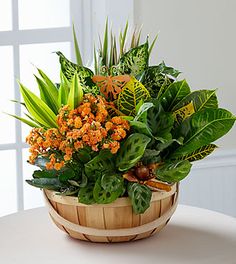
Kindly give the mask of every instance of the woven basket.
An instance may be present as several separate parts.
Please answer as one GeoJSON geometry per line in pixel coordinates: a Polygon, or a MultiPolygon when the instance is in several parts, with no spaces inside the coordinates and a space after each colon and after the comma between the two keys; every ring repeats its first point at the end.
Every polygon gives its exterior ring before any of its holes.
{"type": "Polygon", "coordinates": [[[54,191],[44,190],[45,199],[49,209],[49,214],[56,225],[70,236],[77,239],[93,242],[119,242],[132,241],[148,237],[160,231],[168,222],[177,207],[178,185],[174,184],[172,187],[170,192],[153,192],[150,207],[144,214],[136,215],[133,213],[131,204],[129,198],[119,198],[114,202],[110,204],[88,205],[78,203],[78,198],[74,197],[64,196],[57,195],[54,191]]]}

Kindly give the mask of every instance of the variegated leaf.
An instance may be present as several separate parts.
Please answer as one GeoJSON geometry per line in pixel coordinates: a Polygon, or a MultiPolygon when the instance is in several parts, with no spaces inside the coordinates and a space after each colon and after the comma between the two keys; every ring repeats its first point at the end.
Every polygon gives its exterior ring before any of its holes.
{"type": "Polygon", "coordinates": [[[139,102],[141,100],[145,101],[150,98],[150,95],[148,91],[143,85],[143,84],[138,81],[133,77],[131,77],[131,80],[124,86],[122,90],[119,94],[117,102],[118,110],[125,114],[126,115],[130,115],[134,116],[136,111],[136,106],[139,102]]]}
{"type": "Polygon", "coordinates": [[[93,72],[89,69],[85,67],[81,66],[77,66],[79,65],[73,63],[66,58],[61,52],[57,52],[55,53],[59,56],[59,60],[61,65],[61,69],[63,73],[69,81],[72,81],[72,79],[75,73],[77,73],[81,83],[85,85],[86,85],[86,78],[91,77],[93,76],[93,72]]]}
{"type": "Polygon", "coordinates": [[[213,152],[217,147],[215,144],[211,144],[203,146],[202,147],[191,153],[182,157],[181,156],[181,160],[187,160],[191,162],[203,159],[204,158],[213,152]]]}
{"type": "Polygon", "coordinates": [[[146,43],[130,50],[121,57],[118,66],[118,71],[119,75],[126,74],[134,76],[136,76],[140,74],[147,69],[148,65],[149,54],[148,51],[148,42],[146,42],[146,43]]]}
{"type": "Polygon", "coordinates": [[[194,106],[192,100],[190,103],[173,112],[173,115],[175,119],[178,124],[182,122],[184,120],[190,116],[195,113],[195,111],[194,106]]]}

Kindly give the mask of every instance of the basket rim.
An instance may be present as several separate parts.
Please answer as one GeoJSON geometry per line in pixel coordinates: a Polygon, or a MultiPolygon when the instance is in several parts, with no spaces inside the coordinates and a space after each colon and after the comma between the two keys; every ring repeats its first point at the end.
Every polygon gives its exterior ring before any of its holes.
{"type": "MultiPolygon", "coordinates": [[[[78,198],[77,197],[69,196],[63,196],[58,194],[58,192],[50,190],[44,189],[43,191],[49,200],[54,202],[63,204],[68,205],[83,207],[117,207],[128,206],[132,206],[131,202],[129,198],[130,197],[125,197],[117,198],[114,202],[107,204],[94,204],[88,205],[81,203],[78,202],[78,198]]],[[[171,196],[172,195],[176,192],[178,192],[178,188],[176,183],[171,186],[171,190],[169,192],[163,191],[152,191],[152,195],[151,202],[158,201],[166,198],[171,196]]]]}

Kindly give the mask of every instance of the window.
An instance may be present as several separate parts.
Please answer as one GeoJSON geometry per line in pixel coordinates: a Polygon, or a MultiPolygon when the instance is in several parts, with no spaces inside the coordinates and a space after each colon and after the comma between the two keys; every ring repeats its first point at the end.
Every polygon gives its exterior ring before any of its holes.
{"type": "MultiPolygon", "coordinates": [[[[70,0],[33,0],[0,0],[0,56],[1,60],[0,69],[1,90],[0,103],[0,118],[1,122],[0,139],[1,180],[0,189],[0,197],[1,201],[7,201],[0,203],[0,216],[13,213],[19,210],[27,209],[43,205],[42,195],[40,191],[27,185],[23,180],[31,178],[32,171],[36,168],[26,163],[28,153],[25,137],[30,129],[16,120],[7,116],[4,112],[19,115],[24,112],[24,108],[19,104],[15,104],[9,101],[13,99],[21,101],[18,85],[16,81],[18,79],[35,92],[37,87],[32,74],[36,72],[36,67],[40,68],[46,72],[55,82],[58,81],[60,67],[57,56],[54,52],[60,50],[69,58],[71,58],[72,42],[72,33],[71,22],[74,10],[79,10],[82,1],[70,0]]],[[[77,12],[75,21],[76,25],[84,21],[77,21],[81,14],[77,12]]]]}

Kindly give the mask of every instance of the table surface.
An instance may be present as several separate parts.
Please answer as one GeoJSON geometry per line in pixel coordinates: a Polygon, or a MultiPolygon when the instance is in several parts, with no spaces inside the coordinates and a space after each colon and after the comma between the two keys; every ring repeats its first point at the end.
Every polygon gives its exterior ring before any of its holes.
{"type": "Polygon", "coordinates": [[[194,207],[179,205],[173,217],[166,227],[158,234],[152,237],[146,239],[133,242],[112,244],[104,244],[85,242],[73,239],[68,236],[58,229],[51,221],[45,208],[32,209],[0,218],[0,263],[9,264],[39,264],[65,264],[69,263],[90,264],[122,264],[120,263],[139,264],[159,263],[168,264],[189,264],[194,263],[203,264],[215,264],[219,263],[224,264],[236,264],[236,219],[222,214],[207,210],[194,207]]]}

